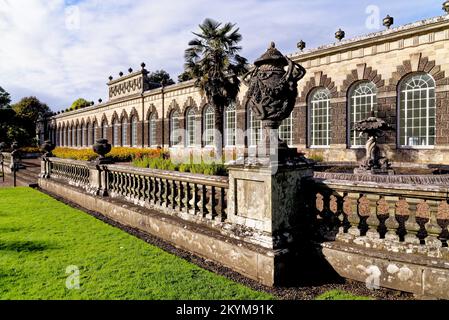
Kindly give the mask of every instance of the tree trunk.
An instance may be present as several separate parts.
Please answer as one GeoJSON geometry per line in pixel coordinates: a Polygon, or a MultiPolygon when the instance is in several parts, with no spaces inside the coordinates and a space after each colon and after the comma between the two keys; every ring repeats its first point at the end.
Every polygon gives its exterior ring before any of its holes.
{"type": "Polygon", "coordinates": [[[213,105],[214,111],[214,117],[215,132],[214,141],[215,151],[217,162],[221,162],[222,161],[224,142],[224,128],[223,113],[224,107],[216,104],[213,105]]]}

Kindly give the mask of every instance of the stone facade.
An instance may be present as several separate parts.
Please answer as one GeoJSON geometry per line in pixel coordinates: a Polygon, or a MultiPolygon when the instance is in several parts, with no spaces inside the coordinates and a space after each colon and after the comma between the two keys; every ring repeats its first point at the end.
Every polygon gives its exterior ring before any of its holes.
{"type": "MultiPolygon", "coordinates": [[[[357,161],[364,157],[364,149],[351,147],[349,142],[348,97],[351,88],[362,81],[373,82],[377,90],[377,115],[395,128],[384,139],[386,155],[395,162],[409,162],[441,164],[449,162],[449,16],[443,16],[395,28],[290,55],[293,60],[306,68],[308,74],[298,85],[299,96],[293,112],[292,145],[309,155],[320,155],[327,161],[357,161]],[[398,97],[399,87],[404,79],[413,74],[429,74],[435,82],[435,104],[436,108],[435,141],[430,145],[401,147],[399,141],[398,97]],[[326,88],[330,94],[330,144],[325,147],[310,147],[310,95],[317,88],[326,88]]],[[[179,128],[185,129],[186,113],[192,107],[196,115],[196,136],[193,148],[203,147],[202,139],[204,111],[207,103],[203,95],[190,81],[162,88],[153,89],[145,83],[146,71],[142,70],[108,82],[110,101],[90,107],[57,115],[49,119],[50,134],[57,144],[81,147],[67,137],[69,130],[96,124],[96,137],[100,137],[102,124],[106,125],[107,139],[113,143],[113,130],[111,126],[114,120],[120,122],[126,120],[126,141],[121,141],[123,128],[119,128],[118,145],[130,146],[132,133],[130,120],[137,117],[137,138],[132,145],[140,147],[161,146],[170,148],[170,116],[175,110],[179,112],[179,128]],[[149,118],[155,116],[156,136],[152,138],[155,144],[149,144],[149,118]]],[[[236,106],[236,128],[244,133],[249,127],[248,112],[240,106],[247,88],[242,86],[236,106]]],[[[235,146],[226,148],[243,150],[248,144],[248,138],[238,133],[235,146]]],[[[182,136],[183,143],[174,149],[184,148],[186,138],[182,136]]]]}

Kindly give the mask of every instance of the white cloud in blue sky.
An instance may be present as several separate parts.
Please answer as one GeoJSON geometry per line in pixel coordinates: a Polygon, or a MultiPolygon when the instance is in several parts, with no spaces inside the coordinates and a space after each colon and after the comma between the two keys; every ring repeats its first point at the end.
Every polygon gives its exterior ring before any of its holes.
{"type": "Polygon", "coordinates": [[[14,101],[28,95],[35,95],[56,110],[67,108],[77,97],[84,97],[89,100],[105,99],[107,95],[106,81],[109,75],[117,76],[120,70],[124,72],[130,67],[137,69],[142,61],[146,62],[149,70],[166,69],[175,80],[183,68],[183,54],[188,42],[194,36],[190,33],[197,30],[197,25],[208,16],[220,21],[237,23],[243,36],[242,54],[251,61],[263,52],[272,39],[285,54],[295,52],[297,40],[303,39],[310,48],[334,42],[334,31],[341,27],[349,37],[376,31],[367,28],[365,22],[367,18],[366,8],[370,5],[379,6],[381,18],[388,14],[395,16],[395,26],[442,14],[441,8],[442,0],[398,0],[394,1],[378,0],[317,0],[313,1],[299,0],[229,0],[225,1],[205,0],[74,0],[70,1],[56,0],[0,0],[0,86],[10,92],[14,101]]]}

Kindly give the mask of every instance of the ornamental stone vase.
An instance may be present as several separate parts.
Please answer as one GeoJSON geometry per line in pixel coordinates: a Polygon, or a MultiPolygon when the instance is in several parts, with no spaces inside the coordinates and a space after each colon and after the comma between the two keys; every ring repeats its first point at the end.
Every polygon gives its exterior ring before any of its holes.
{"type": "Polygon", "coordinates": [[[44,155],[45,158],[52,157],[53,157],[52,151],[55,149],[55,144],[52,143],[51,140],[46,140],[42,146],[41,145],[41,150],[45,152],[44,155]]]}
{"type": "Polygon", "coordinates": [[[105,164],[110,164],[114,162],[111,159],[106,157],[106,153],[107,154],[111,151],[112,147],[110,143],[109,144],[107,139],[100,139],[96,141],[96,142],[93,146],[93,151],[100,156],[96,159],[96,163],[100,165],[105,164]]]}
{"type": "Polygon", "coordinates": [[[298,93],[297,88],[298,81],[304,77],[306,73],[305,69],[300,65],[294,62],[276,49],[274,43],[272,42],[266,52],[258,59],[254,62],[255,68],[243,77],[243,82],[248,88],[243,104],[245,108],[251,108],[255,118],[262,121],[262,140],[258,145],[257,157],[262,158],[270,158],[277,157],[277,162],[283,162],[290,158],[298,156],[296,149],[290,149],[285,142],[279,139],[278,132],[279,127],[282,121],[289,117],[294,107],[298,93]]]}

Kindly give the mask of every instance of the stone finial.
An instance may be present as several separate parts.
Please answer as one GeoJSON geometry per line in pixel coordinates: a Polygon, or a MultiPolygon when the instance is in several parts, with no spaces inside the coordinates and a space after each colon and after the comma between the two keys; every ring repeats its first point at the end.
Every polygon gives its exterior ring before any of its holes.
{"type": "Polygon", "coordinates": [[[95,105],[94,101],[91,101],[91,104],[92,106],[95,105]]]}
{"type": "Polygon", "coordinates": [[[119,74],[120,78],[121,77],[123,76],[123,72],[120,71],[119,74]]]}
{"type": "Polygon", "coordinates": [[[112,75],[110,76],[109,77],[109,81],[112,81],[113,79],[112,75]]]}
{"type": "Polygon", "coordinates": [[[302,40],[300,40],[297,44],[297,48],[300,49],[301,53],[303,51],[306,46],[306,43],[302,40]]]}
{"type": "Polygon", "coordinates": [[[130,67],[128,70],[129,73],[132,73],[133,71],[134,70],[130,67]]]}
{"type": "Polygon", "coordinates": [[[449,14],[449,0],[448,0],[444,2],[443,5],[442,9],[447,13],[449,14]]]}
{"type": "Polygon", "coordinates": [[[101,105],[102,102],[102,99],[100,99],[102,98],[98,99],[98,101],[101,105]]]}
{"type": "Polygon", "coordinates": [[[345,36],[345,31],[343,31],[340,27],[339,29],[335,34],[335,38],[339,40],[340,42],[345,36]]]}
{"type": "Polygon", "coordinates": [[[144,69],[145,69],[146,65],[143,61],[141,64],[141,68],[144,69]]]}
{"type": "Polygon", "coordinates": [[[383,24],[388,30],[394,23],[394,18],[388,15],[383,19],[383,24]]]}

